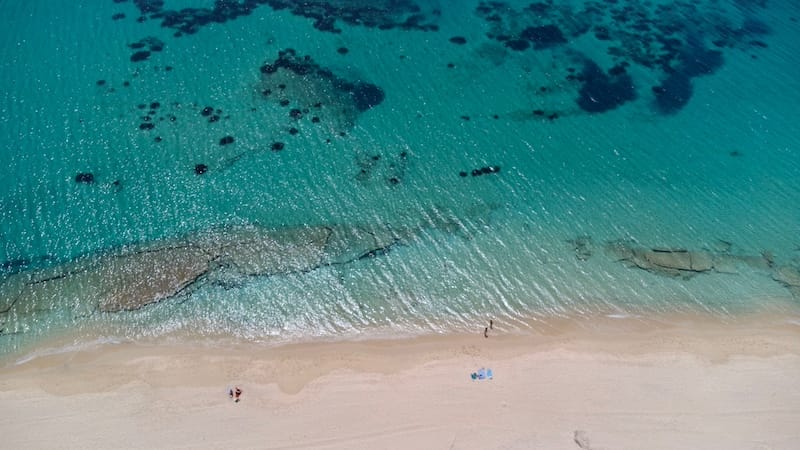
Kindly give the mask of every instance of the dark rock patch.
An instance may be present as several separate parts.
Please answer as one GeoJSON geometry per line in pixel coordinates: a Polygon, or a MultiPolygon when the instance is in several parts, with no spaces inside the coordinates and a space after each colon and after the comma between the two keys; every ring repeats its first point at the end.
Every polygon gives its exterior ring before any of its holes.
{"type": "Polygon", "coordinates": [[[355,103],[357,109],[362,112],[366,111],[383,102],[385,95],[382,89],[374,84],[363,82],[359,82],[354,85],[350,93],[355,103]]]}
{"type": "MultiPolygon", "coordinates": [[[[407,30],[436,31],[439,27],[430,21],[419,5],[410,0],[377,0],[370,2],[337,2],[321,0],[304,1],[290,0],[246,0],[242,1],[218,0],[214,2],[213,7],[185,8],[178,10],[164,9],[164,2],[160,0],[138,0],[134,2],[141,14],[141,21],[149,19],[160,20],[161,26],[175,30],[174,36],[178,37],[197,33],[204,26],[231,21],[241,17],[250,15],[257,8],[265,4],[275,10],[289,10],[292,14],[313,20],[313,25],[317,30],[334,33],[341,33],[336,23],[340,21],[352,26],[362,26],[384,30],[396,28],[407,30]]],[[[434,18],[433,10],[430,14],[434,18]]]]}
{"type": "Polygon", "coordinates": [[[159,39],[154,37],[146,37],[128,45],[128,47],[137,51],[132,54],[130,58],[132,62],[138,62],[146,60],[151,56],[152,52],[159,52],[163,50],[165,43],[159,39]]]}
{"type": "Polygon", "coordinates": [[[75,182],[78,183],[86,184],[90,184],[94,183],[94,175],[91,173],[86,172],[86,173],[82,172],[78,173],[75,177],[75,182]]]}
{"type": "Polygon", "coordinates": [[[566,43],[567,41],[562,32],[557,26],[551,24],[549,25],[527,27],[522,32],[520,37],[529,41],[532,42],[535,49],[540,49],[547,48],[566,43]]]}
{"type": "Polygon", "coordinates": [[[331,128],[341,130],[351,128],[359,115],[382,103],[385,99],[385,92],[378,86],[360,79],[350,80],[335,74],[332,70],[318,65],[310,55],[299,55],[294,49],[288,48],[278,52],[278,58],[261,65],[262,81],[258,91],[272,93],[280,91],[281,96],[277,98],[273,95],[262,97],[283,107],[293,106],[288,116],[295,120],[300,120],[313,108],[321,109],[323,104],[329,106],[315,115],[318,119],[312,121],[317,122],[323,119],[331,122],[331,128]]]}
{"type": "Polygon", "coordinates": [[[146,60],[150,57],[151,53],[152,52],[146,51],[137,51],[132,54],[130,58],[131,62],[140,62],[146,60]]]}
{"type": "Polygon", "coordinates": [[[459,45],[463,45],[467,43],[467,39],[461,36],[454,36],[449,39],[449,42],[459,45]]]}
{"type": "Polygon", "coordinates": [[[228,145],[234,143],[235,138],[232,136],[229,135],[224,137],[219,140],[219,145],[224,146],[224,145],[228,145]]]}
{"type": "MultiPolygon", "coordinates": [[[[476,177],[488,174],[493,174],[501,172],[501,167],[496,165],[490,165],[492,166],[487,166],[479,168],[474,169],[470,172],[473,177],[476,177]]],[[[465,177],[467,172],[460,172],[460,176],[465,177]]]]}
{"type": "Polygon", "coordinates": [[[693,90],[690,78],[684,74],[676,72],[667,77],[660,85],[652,88],[652,91],[655,97],[655,103],[659,112],[666,114],[673,114],[685,107],[692,95],[693,90]]]}
{"type": "Polygon", "coordinates": [[[585,261],[589,259],[593,254],[594,250],[593,249],[594,245],[591,236],[580,236],[574,239],[568,240],[566,241],[570,243],[577,259],[581,261],[585,261]]]}
{"type": "Polygon", "coordinates": [[[611,76],[618,76],[627,73],[627,69],[625,68],[629,65],[625,62],[623,62],[612,67],[608,70],[608,74],[611,76]]]}
{"type": "Polygon", "coordinates": [[[153,123],[149,122],[144,122],[139,125],[139,129],[142,130],[150,130],[154,128],[155,126],[153,123]]]}
{"type": "Polygon", "coordinates": [[[280,151],[284,149],[285,145],[283,142],[273,142],[270,147],[272,151],[276,151],[274,152],[280,151]]]}
{"type": "MultiPolygon", "coordinates": [[[[630,80],[627,76],[631,65],[637,65],[639,70],[650,71],[653,78],[664,80],[664,91],[690,93],[691,78],[714,73],[724,62],[724,51],[751,52],[767,48],[764,36],[772,32],[758,13],[766,7],[766,2],[736,2],[745,18],[721,7],[717,2],[688,2],[673,0],[662,2],[625,2],[618,0],[586,1],[571,5],[562,5],[550,0],[537,1],[519,9],[504,1],[480,1],[474,13],[485,22],[487,37],[514,51],[525,51],[531,47],[535,49],[565,47],[572,41],[588,33],[601,42],[612,62],[605,77],[590,69],[578,74],[573,65],[577,52],[568,49],[560,53],[554,51],[553,67],[562,66],[567,73],[566,78],[578,92],[579,104],[584,111],[592,113],[610,111],[623,103],[639,97],[634,87],[628,86],[630,80]]],[[[669,111],[688,102],[688,96],[679,95],[669,108],[654,105],[658,112],[669,111]]]]}
{"type": "Polygon", "coordinates": [[[127,16],[123,13],[114,13],[111,18],[115,21],[120,20],[125,18],[127,16]]]}
{"type": "Polygon", "coordinates": [[[345,47],[340,47],[337,49],[337,53],[344,55],[348,53],[350,51],[345,47]]]}
{"type": "Polygon", "coordinates": [[[516,51],[522,51],[526,50],[530,48],[530,44],[528,40],[520,39],[507,40],[504,45],[509,48],[516,51]]]}
{"type": "Polygon", "coordinates": [[[590,113],[599,113],[615,109],[623,104],[636,98],[636,93],[632,78],[626,73],[615,76],[608,75],[593,61],[587,60],[581,73],[583,84],[579,91],[577,102],[578,106],[583,110],[590,113]]]}
{"type": "Polygon", "coordinates": [[[204,174],[208,171],[208,167],[206,164],[198,163],[200,164],[196,164],[194,168],[195,174],[200,175],[204,174]]]}

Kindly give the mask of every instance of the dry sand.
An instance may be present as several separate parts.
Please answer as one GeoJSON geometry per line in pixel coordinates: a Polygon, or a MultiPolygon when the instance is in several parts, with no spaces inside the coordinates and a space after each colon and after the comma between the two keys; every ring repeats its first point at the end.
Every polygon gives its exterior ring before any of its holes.
{"type": "Polygon", "coordinates": [[[363,342],[309,344],[269,348],[252,344],[226,347],[202,344],[121,344],[42,357],[0,369],[0,447],[11,449],[36,448],[186,448],[495,449],[800,449],[800,325],[772,317],[725,324],[719,322],[672,320],[670,325],[631,321],[583,327],[571,322],[526,336],[504,334],[500,323],[486,340],[480,328],[474,335],[363,342]],[[493,368],[494,379],[472,381],[470,373],[482,367],[493,368]],[[239,404],[228,398],[227,388],[239,385],[244,391],[239,404]]]}

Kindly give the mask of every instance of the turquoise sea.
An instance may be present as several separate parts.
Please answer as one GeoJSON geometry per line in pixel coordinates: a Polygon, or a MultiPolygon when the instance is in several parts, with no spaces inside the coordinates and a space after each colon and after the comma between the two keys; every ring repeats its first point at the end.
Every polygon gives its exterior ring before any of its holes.
{"type": "Polygon", "coordinates": [[[522,333],[564,318],[627,320],[701,311],[731,321],[741,314],[765,310],[800,324],[800,4],[789,0],[636,0],[508,2],[389,0],[111,0],[80,2],[34,0],[3,3],[0,133],[4,140],[0,176],[0,357],[5,359],[87,345],[143,340],[198,339],[276,343],[482,331],[490,317],[499,329],[522,333]]]}

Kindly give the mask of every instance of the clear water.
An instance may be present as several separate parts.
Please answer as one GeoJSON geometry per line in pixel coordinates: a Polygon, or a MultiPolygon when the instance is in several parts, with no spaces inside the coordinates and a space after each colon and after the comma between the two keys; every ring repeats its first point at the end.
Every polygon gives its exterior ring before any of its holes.
{"type": "MultiPolygon", "coordinates": [[[[119,2],[97,0],[87,5],[42,1],[5,3],[1,63],[3,160],[0,170],[0,354],[10,354],[67,331],[77,343],[196,335],[270,342],[477,330],[491,317],[504,328],[522,330],[556,317],[635,316],[700,310],[725,317],[764,307],[796,315],[798,288],[789,286],[800,265],[800,140],[798,136],[800,9],[794,2],[642,2],[634,1],[479,4],[468,0],[418,4],[420,19],[414,20],[414,2],[253,2],[249,14],[238,15],[215,7],[212,1],[119,2]],[[108,266],[100,255],[198,242],[209,229],[224,235],[251,226],[280,231],[328,227],[353,233],[365,229],[394,233],[397,243],[371,257],[358,258],[359,243],[345,238],[327,260],[298,269],[284,261],[287,247],[270,250],[281,271],[234,274],[234,282],[220,281],[222,271],[212,269],[183,291],[142,307],[112,313],[98,307],[108,287],[75,267],[127,271],[126,265],[108,266]],[[728,261],[703,272],[647,270],[622,263],[607,243],[619,241],[633,249],[685,249],[728,261]],[[340,33],[322,29],[309,16],[333,5],[358,22],[327,16],[340,33]],[[280,65],[279,52],[291,49],[297,54],[282,61],[311,68],[300,75],[284,68],[262,74],[264,64],[280,65]],[[383,98],[352,96],[353,86],[378,86],[383,98]],[[162,26],[178,13],[192,29],[162,26]],[[152,51],[142,62],[130,60],[136,51],[152,51]],[[76,182],[78,173],[92,173],[92,182],[76,182]],[[514,50],[522,39],[530,48],[514,50]]],[[[187,264],[176,254],[159,270],[187,264]]]]}

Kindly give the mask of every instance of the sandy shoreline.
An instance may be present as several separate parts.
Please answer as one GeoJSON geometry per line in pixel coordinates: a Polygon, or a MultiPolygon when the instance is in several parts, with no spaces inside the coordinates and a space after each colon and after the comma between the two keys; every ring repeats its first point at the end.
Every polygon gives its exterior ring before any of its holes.
{"type": "Polygon", "coordinates": [[[538,335],[504,335],[501,323],[486,340],[480,333],[397,340],[308,344],[268,348],[251,344],[222,347],[190,344],[123,344],[41,357],[0,370],[0,431],[4,447],[15,448],[440,448],[651,449],[698,448],[709,449],[797,449],[800,445],[800,327],[793,322],[755,319],[728,324],[698,320],[672,321],[667,327],[636,321],[585,328],[568,324],[538,335]],[[471,381],[469,374],[482,367],[493,368],[494,379],[471,381]],[[227,397],[227,388],[238,385],[245,391],[238,405],[227,397]]]}

